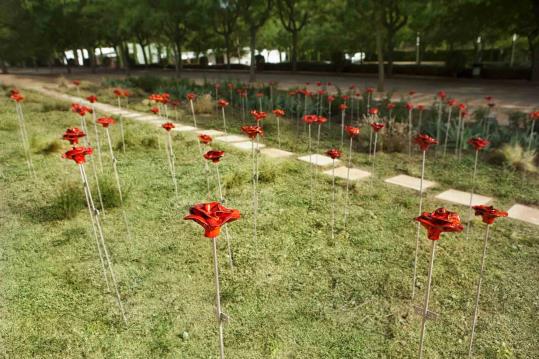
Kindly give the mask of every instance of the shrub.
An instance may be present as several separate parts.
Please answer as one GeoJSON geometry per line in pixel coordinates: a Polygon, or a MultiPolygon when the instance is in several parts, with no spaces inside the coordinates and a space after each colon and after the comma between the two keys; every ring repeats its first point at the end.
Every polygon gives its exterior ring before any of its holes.
{"type": "Polygon", "coordinates": [[[63,148],[63,146],[60,140],[54,140],[51,142],[47,143],[43,145],[39,151],[41,154],[48,155],[60,152],[63,148]]]}
{"type": "Polygon", "coordinates": [[[199,97],[198,97],[194,104],[195,112],[198,113],[212,113],[215,107],[215,105],[212,96],[209,94],[205,94],[199,97]]]}
{"type": "Polygon", "coordinates": [[[535,155],[535,151],[526,151],[518,144],[512,145],[506,144],[498,151],[503,161],[503,163],[517,170],[525,172],[537,172],[537,168],[534,162],[535,155]]]}

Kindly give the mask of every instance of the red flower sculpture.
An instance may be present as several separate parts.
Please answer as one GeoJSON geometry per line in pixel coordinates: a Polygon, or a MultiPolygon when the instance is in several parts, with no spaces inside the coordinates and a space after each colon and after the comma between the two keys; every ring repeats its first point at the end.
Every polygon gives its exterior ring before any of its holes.
{"type": "Polygon", "coordinates": [[[485,99],[487,102],[491,102],[493,99],[493,97],[491,96],[486,96],[485,99]]]}
{"type": "Polygon", "coordinates": [[[214,86],[215,89],[220,89],[221,85],[220,83],[215,83],[214,86]]]}
{"type": "Polygon", "coordinates": [[[267,114],[266,112],[261,111],[251,110],[250,114],[252,115],[254,119],[258,122],[266,118],[267,114]]]}
{"type": "Polygon", "coordinates": [[[150,107],[150,112],[155,113],[153,114],[157,114],[161,111],[158,110],[160,109],[156,107],[152,107],[151,109],[150,107]]]}
{"type": "Polygon", "coordinates": [[[438,144],[438,141],[435,139],[426,134],[419,134],[414,140],[414,142],[420,146],[421,151],[427,151],[430,146],[431,145],[438,144]]]}
{"type": "Polygon", "coordinates": [[[418,111],[423,112],[425,110],[425,106],[420,104],[421,105],[417,105],[416,108],[418,111]]]}
{"type": "Polygon", "coordinates": [[[304,115],[303,117],[303,121],[308,124],[311,124],[316,122],[318,118],[318,116],[313,114],[309,115],[304,115]]]}
{"type": "Polygon", "coordinates": [[[340,97],[342,98],[341,99],[344,101],[348,101],[350,97],[348,95],[344,95],[340,97]]]}
{"type": "Polygon", "coordinates": [[[323,124],[327,122],[329,120],[325,117],[321,116],[317,116],[316,122],[319,124],[323,124]]]}
{"type": "Polygon", "coordinates": [[[361,97],[361,93],[360,92],[356,92],[355,95],[357,97],[361,97]]]}
{"type": "Polygon", "coordinates": [[[406,105],[405,106],[408,111],[412,111],[414,107],[412,103],[406,103],[406,105]]]}
{"type": "Polygon", "coordinates": [[[475,148],[476,152],[477,151],[481,150],[488,146],[490,143],[489,141],[480,137],[473,137],[475,138],[471,138],[466,142],[471,145],[475,148]]]}
{"type": "Polygon", "coordinates": [[[218,101],[218,105],[220,108],[224,108],[228,106],[229,104],[229,102],[224,99],[219,99],[218,101]]]}
{"type": "Polygon", "coordinates": [[[437,94],[438,97],[442,100],[444,100],[447,96],[446,92],[442,90],[440,90],[437,94]]]}
{"type": "Polygon", "coordinates": [[[170,105],[175,108],[181,105],[181,101],[179,100],[172,100],[171,102],[170,100],[170,105]]]}
{"type": "Polygon", "coordinates": [[[124,91],[121,89],[117,88],[113,90],[114,95],[117,97],[123,97],[124,95],[124,91]]]}
{"type": "Polygon", "coordinates": [[[372,94],[373,93],[375,89],[371,87],[367,87],[365,91],[368,93],[372,94]]]}
{"type": "Polygon", "coordinates": [[[86,106],[75,103],[74,102],[71,106],[71,110],[76,113],[80,115],[80,116],[84,116],[88,113],[92,113],[92,109],[86,106]]]}
{"type": "Polygon", "coordinates": [[[213,140],[213,138],[209,135],[204,134],[200,134],[198,137],[201,144],[202,143],[207,145],[210,144],[213,140]]]}
{"type": "Polygon", "coordinates": [[[221,227],[225,224],[236,220],[240,218],[240,212],[235,209],[230,209],[223,206],[218,202],[212,202],[210,203],[205,203],[197,204],[189,209],[190,214],[183,218],[186,220],[192,220],[201,225],[205,231],[204,236],[210,238],[216,238],[220,233],[221,227]]]}
{"type": "Polygon", "coordinates": [[[350,137],[355,137],[359,135],[360,133],[360,128],[351,126],[345,126],[344,129],[350,137]]]}
{"type": "Polygon", "coordinates": [[[276,109],[272,111],[275,116],[278,117],[284,117],[285,115],[285,111],[281,109],[276,109]]]}
{"type": "Polygon", "coordinates": [[[507,217],[508,213],[504,211],[501,211],[496,209],[492,206],[484,205],[478,205],[471,207],[474,209],[476,217],[477,216],[482,216],[482,221],[487,224],[493,224],[496,219],[500,217],[507,217]]]}
{"type": "Polygon", "coordinates": [[[455,212],[451,212],[443,208],[439,208],[432,213],[424,212],[419,217],[415,218],[421,225],[427,229],[428,233],[428,238],[431,240],[439,240],[441,233],[446,232],[461,232],[463,229],[459,215],[455,212]]]}
{"type": "Polygon", "coordinates": [[[227,86],[229,89],[233,89],[234,88],[234,84],[232,83],[228,83],[227,86]]]}
{"type": "Polygon", "coordinates": [[[396,105],[395,103],[388,103],[387,105],[387,109],[390,110],[391,110],[395,109],[396,105]]]}
{"type": "Polygon", "coordinates": [[[409,91],[409,96],[413,96],[417,93],[416,92],[412,90],[413,91],[409,91]]]}
{"type": "Polygon", "coordinates": [[[91,95],[89,96],[85,99],[91,103],[95,103],[97,101],[97,97],[95,95],[91,95]]]}
{"type": "Polygon", "coordinates": [[[530,113],[530,118],[533,120],[539,120],[539,111],[535,111],[530,113]]]}
{"type": "Polygon", "coordinates": [[[466,112],[466,105],[462,103],[458,105],[459,109],[460,112],[462,113],[466,112]]]}
{"type": "Polygon", "coordinates": [[[14,93],[13,92],[10,96],[10,99],[14,101],[19,103],[20,102],[24,100],[24,96],[22,95],[18,92],[14,93]]]}
{"type": "Polygon", "coordinates": [[[325,91],[322,89],[321,89],[317,91],[317,93],[320,97],[321,96],[325,94],[325,91]]]}
{"type": "Polygon", "coordinates": [[[458,102],[454,99],[450,99],[447,101],[447,105],[450,106],[455,106],[457,103],[458,102]]]}
{"type": "Polygon", "coordinates": [[[340,158],[342,156],[342,152],[339,150],[334,148],[329,150],[325,153],[334,160],[340,158]]]}
{"type": "Polygon", "coordinates": [[[327,97],[328,102],[330,102],[330,103],[334,101],[335,99],[335,97],[331,95],[327,97]]]}
{"type": "Polygon", "coordinates": [[[193,93],[188,93],[186,96],[187,100],[190,101],[194,101],[196,99],[197,95],[193,93]]]}
{"type": "Polygon", "coordinates": [[[386,126],[382,123],[371,123],[370,125],[373,130],[373,131],[377,133],[378,132],[386,126]]]}
{"type": "Polygon", "coordinates": [[[375,116],[373,115],[377,115],[379,111],[378,108],[374,107],[373,107],[369,109],[369,114],[375,116]]]}
{"type": "Polygon", "coordinates": [[[69,128],[64,132],[63,137],[63,139],[69,141],[71,145],[77,144],[79,143],[79,139],[87,135],[84,132],[78,128],[69,128]]]}
{"type": "Polygon", "coordinates": [[[163,128],[168,132],[170,132],[174,127],[175,129],[175,125],[171,122],[167,122],[163,124],[162,123],[162,128],[163,128]]]}
{"type": "Polygon", "coordinates": [[[82,147],[74,147],[66,152],[64,153],[63,158],[70,159],[74,161],[78,164],[80,165],[85,163],[85,156],[87,155],[91,155],[93,151],[92,152],[92,148],[88,147],[84,147],[80,146],[82,147]]]}
{"type": "Polygon", "coordinates": [[[97,120],[97,123],[101,124],[104,128],[108,128],[110,125],[114,125],[115,123],[114,119],[111,117],[102,117],[97,120]]]}
{"type": "Polygon", "coordinates": [[[241,131],[245,133],[250,139],[255,139],[258,135],[263,136],[264,133],[262,128],[261,126],[247,125],[248,126],[243,126],[241,127],[241,131]]]}
{"type": "Polygon", "coordinates": [[[20,90],[13,88],[15,89],[11,89],[10,91],[10,95],[20,94],[20,90]]]}
{"type": "Polygon", "coordinates": [[[263,97],[264,95],[264,93],[258,92],[257,92],[255,96],[259,98],[263,97]]]}
{"type": "Polygon", "coordinates": [[[344,112],[348,107],[345,103],[343,103],[339,105],[339,107],[340,111],[344,112]]]}
{"type": "Polygon", "coordinates": [[[203,155],[203,157],[208,160],[210,160],[214,163],[218,163],[220,160],[224,155],[224,151],[221,151],[211,150],[207,152],[203,155]]]}
{"type": "Polygon", "coordinates": [[[79,80],[73,80],[72,82],[75,86],[79,86],[81,83],[81,81],[79,80]]]}

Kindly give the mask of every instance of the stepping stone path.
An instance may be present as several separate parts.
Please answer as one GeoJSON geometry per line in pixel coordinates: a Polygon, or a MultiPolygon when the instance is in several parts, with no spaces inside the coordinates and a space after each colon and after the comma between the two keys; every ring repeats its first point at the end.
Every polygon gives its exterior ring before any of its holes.
{"type": "Polygon", "coordinates": [[[514,204],[508,211],[508,217],[527,222],[532,224],[539,225],[539,209],[534,208],[526,206],[519,204],[514,204]]]}
{"type": "MultiPolygon", "coordinates": [[[[470,193],[451,189],[448,190],[443,192],[434,197],[435,198],[450,202],[467,206],[469,206],[470,202],[470,193]]],[[[492,198],[476,194],[474,194],[472,200],[472,206],[477,205],[484,205],[490,202],[492,198]]]]}
{"type": "MultiPolygon", "coordinates": [[[[307,162],[317,166],[324,167],[325,167],[329,166],[333,164],[333,160],[328,156],[317,154],[310,154],[312,155],[308,155],[297,158],[301,161],[307,162]]],[[[335,160],[335,165],[336,165],[340,164],[340,160],[335,160]]]]}
{"type": "MultiPolygon", "coordinates": [[[[371,176],[371,173],[366,171],[361,170],[356,168],[350,168],[350,170],[349,177],[350,181],[358,181],[367,177],[371,176]]],[[[340,178],[347,179],[348,174],[348,170],[349,168],[345,166],[341,166],[336,168],[335,169],[335,173],[334,171],[335,176],[340,178]]],[[[323,172],[323,173],[327,175],[332,176],[334,170],[330,169],[323,172]]]]}
{"type": "Polygon", "coordinates": [[[274,158],[287,158],[293,155],[294,155],[294,153],[274,148],[265,148],[261,150],[261,153],[269,157],[274,158]]]}
{"type": "MultiPolygon", "coordinates": [[[[385,180],[386,184],[387,183],[393,184],[412,189],[419,191],[420,189],[420,183],[422,179],[406,175],[397,175],[399,176],[392,177],[385,180]]],[[[436,182],[430,181],[423,179],[423,192],[427,189],[436,185],[436,182]]]]}
{"type": "MultiPolygon", "coordinates": [[[[237,148],[241,150],[248,151],[252,151],[252,142],[250,141],[247,141],[243,142],[239,142],[231,143],[232,146],[237,148]]],[[[261,148],[267,147],[263,144],[259,143],[258,146],[259,150],[261,148]]],[[[257,146],[256,142],[255,144],[255,148],[257,146]]]]}
{"type": "Polygon", "coordinates": [[[227,143],[231,143],[240,142],[250,141],[248,137],[237,135],[228,135],[226,136],[222,136],[217,138],[216,140],[219,141],[227,143]]]}
{"type": "MultiPolygon", "coordinates": [[[[194,131],[216,137],[217,141],[228,143],[241,150],[251,150],[251,140],[245,136],[239,135],[227,135],[221,131],[209,129],[205,130],[191,126],[176,124],[175,132],[189,132],[194,131]]],[[[94,103],[93,105],[98,111],[114,115],[121,115],[125,118],[160,125],[165,122],[165,118],[124,109],[120,110],[115,106],[103,103],[94,103]]],[[[508,209],[509,217],[539,226],[539,209],[517,204],[508,209]]],[[[437,199],[468,206],[470,198],[470,193],[451,189],[436,195],[437,199]]],[[[328,156],[316,154],[298,157],[299,160],[324,168],[324,174],[331,175],[333,169],[326,169],[333,164],[333,160],[328,156]]],[[[403,175],[399,175],[385,180],[385,182],[419,191],[420,178],[403,175]]],[[[43,88],[32,88],[45,95],[71,102],[76,102],[91,105],[84,99],[43,88]]],[[[296,154],[291,152],[274,148],[264,148],[265,144],[259,144],[260,152],[271,158],[288,158],[296,154]]],[[[350,180],[357,181],[370,176],[369,172],[354,168],[350,168],[350,180]]],[[[489,203],[493,198],[480,195],[474,193],[472,205],[489,203]]],[[[348,168],[344,166],[335,167],[335,177],[347,179],[348,168]]],[[[423,180],[423,191],[437,184],[433,181],[423,180]]],[[[340,164],[340,160],[336,160],[335,165],[340,164]]]]}

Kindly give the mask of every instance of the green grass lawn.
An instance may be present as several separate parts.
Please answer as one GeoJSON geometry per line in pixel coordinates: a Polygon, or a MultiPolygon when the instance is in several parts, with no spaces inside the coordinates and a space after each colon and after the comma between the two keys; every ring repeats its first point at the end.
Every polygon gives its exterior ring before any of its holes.
{"type": "MultiPolygon", "coordinates": [[[[167,358],[214,358],[218,356],[211,247],[198,225],[182,220],[190,205],[207,200],[204,171],[193,134],[174,135],[180,198],[175,198],[166,160],[164,130],[126,120],[128,150],[123,154],[118,148],[119,128],[111,129],[116,144],[120,175],[127,191],[126,210],[134,234],[131,243],[126,237],[108,156],[104,156],[105,234],[114,261],[129,322],[125,328],[112,297],[105,288],[76,165],[60,158],[68,144],[56,144],[66,127],[78,126],[80,120],[68,111],[69,105],[30,92],[24,105],[37,179],[29,179],[19,138],[13,103],[0,98],[0,209],[1,213],[0,352],[4,357],[31,358],[167,358]]],[[[422,229],[418,295],[414,303],[410,301],[415,234],[418,199],[416,192],[383,183],[383,178],[403,173],[419,176],[420,157],[393,153],[377,155],[376,178],[371,186],[368,179],[353,186],[348,231],[342,227],[345,182],[337,180],[337,237],[330,240],[331,178],[320,174],[315,177],[314,197],[310,200],[311,167],[298,161],[261,159],[258,240],[252,240],[251,155],[216,143],[215,147],[227,151],[219,167],[225,186],[226,205],[241,210],[243,218],[230,225],[236,267],[232,271],[227,265],[225,241],[219,244],[223,310],[232,318],[225,328],[226,355],[230,358],[397,358],[417,357],[420,318],[412,308],[423,301],[430,243],[422,229]]],[[[509,219],[499,219],[492,232],[482,295],[475,351],[478,358],[539,358],[537,313],[539,305],[537,293],[539,248],[537,227],[509,219]]],[[[438,320],[427,323],[426,358],[457,358],[466,356],[485,225],[475,220],[469,241],[462,235],[445,234],[438,245],[430,309],[438,313],[438,320]]],[[[495,206],[507,209],[513,202],[539,204],[539,179],[482,162],[479,166],[477,192],[495,197],[495,206]]],[[[423,207],[428,211],[443,206],[467,216],[467,208],[436,201],[434,194],[447,188],[470,189],[473,159],[468,153],[461,162],[450,156],[445,159],[429,154],[426,178],[438,181],[438,187],[428,191],[423,207]]],[[[305,135],[295,135],[295,122],[283,126],[283,149],[306,153],[305,135]]],[[[276,146],[274,120],[267,120],[265,144],[276,146]]],[[[364,151],[354,154],[354,164],[369,171],[370,164],[364,151]]],[[[200,116],[200,126],[220,125],[220,119],[200,116]]],[[[339,141],[324,139],[320,147],[325,150],[339,141]]],[[[229,118],[230,128],[237,132],[240,120],[229,118]]],[[[213,199],[217,199],[216,184],[212,176],[213,199]]]]}

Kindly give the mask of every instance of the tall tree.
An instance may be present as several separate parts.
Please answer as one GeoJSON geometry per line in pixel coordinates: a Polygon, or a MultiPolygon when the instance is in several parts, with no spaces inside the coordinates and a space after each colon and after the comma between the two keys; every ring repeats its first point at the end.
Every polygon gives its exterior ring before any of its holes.
{"type": "Polygon", "coordinates": [[[239,14],[238,0],[230,0],[226,1],[220,1],[219,3],[212,7],[213,18],[212,22],[216,33],[223,36],[224,40],[226,59],[226,66],[227,70],[230,70],[231,42],[231,37],[237,27],[239,14]]]}
{"type": "Polygon", "coordinates": [[[397,0],[382,0],[380,4],[381,6],[381,11],[382,23],[385,28],[386,32],[387,58],[388,63],[387,70],[387,75],[391,76],[393,72],[393,57],[395,45],[395,34],[408,23],[408,15],[403,13],[402,9],[404,2],[397,0]]]}
{"type": "Polygon", "coordinates": [[[249,43],[251,63],[250,64],[249,79],[250,83],[255,81],[256,59],[255,54],[257,33],[267,20],[271,12],[272,4],[272,0],[238,0],[238,5],[240,9],[240,16],[247,26],[249,34],[249,43]]]}
{"type": "Polygon", "coordinates": [[[298,40],[299,34],[306,24],[309,17],[309,13],[308,9],[316,6],[312,1],[298,0],[277,0],[277,12],[281,22],[286,31],[290,32],[292,38],[291,55],[292,71],[297,72],[297,58],[298,40]]]}

